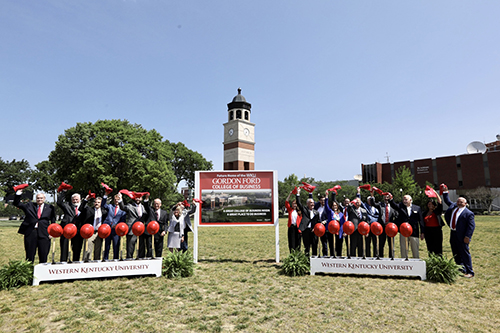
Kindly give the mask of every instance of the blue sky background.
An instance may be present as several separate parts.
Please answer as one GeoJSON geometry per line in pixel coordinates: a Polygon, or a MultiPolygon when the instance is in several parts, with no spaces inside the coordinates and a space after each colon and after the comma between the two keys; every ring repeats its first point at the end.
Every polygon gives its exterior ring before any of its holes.
{"type": "Polygon", "coordinates": [[[500,1],[197,1],[119,0],[53,1],[1,0],[0,5],[0,69],[1,159],[27,159],[32,166],[48,157],[58,136],[78,122],[94,122],[100,119],[127,119],[148,129],[155,129],[170,141],[181,141],[213,162],[216,170],[223,169],[223,123],[227,121],[227,106],[241,86],[243,95],[252,105],[251,119],[256,125],[256,168],[260,170],[278,170],[280,180],[292,173],[321,180],[350,179],[360,172],[360,163],[386,162],[386,152],[393,161],[463,154],[470,141],[492,142],[500,131],[500,1]]]}

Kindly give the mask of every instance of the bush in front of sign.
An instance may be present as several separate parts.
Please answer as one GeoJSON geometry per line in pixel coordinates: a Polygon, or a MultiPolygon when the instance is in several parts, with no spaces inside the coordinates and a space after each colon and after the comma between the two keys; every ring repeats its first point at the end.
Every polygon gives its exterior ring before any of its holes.
{"type": "Polygon", "coordinates": [[[162,273],[165,277],[170,278],[188,277],[193,275],[193,270],[194,264],[192,259],[192,255],[190,251],[183,252],[181,251],[176,251],[172,252],[167,252],[167,256],[163,258],[162,273]]]}
{"type": "Polygon", "coordinates": [[[433,253],[429,253],[429,258],[425,259],[426,265],[426,273],[428,281],[443,283],[451,284],[455,282],[460,273],[461,266],[456,264],[453,257],[449,260],[445,257],[440,256],[433,253]]]}
{"type": "Polygon", "coordinates": [[[33,265],[30,261],[24,260],[11,260],[0,269],[0,290],[7,290],[17,288],[26,285],[31,285],[33,281],[33,265]]]}
{"type": "Polygon", "coordinates": [[[305,253],[299,250],[292,250],[288,257],[284,261],[281,270],[282,274],[289,276],[301,276],[305,275],[310,272],[310,267],[309,258],[305,254],[305,253]]]}

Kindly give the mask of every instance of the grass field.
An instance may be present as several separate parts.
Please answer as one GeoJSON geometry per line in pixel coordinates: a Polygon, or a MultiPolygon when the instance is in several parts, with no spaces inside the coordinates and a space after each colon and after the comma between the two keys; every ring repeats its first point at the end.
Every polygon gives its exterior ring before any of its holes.
{"type": "MultiPolygon", "coordinates": [[[[453,285],[436,284],[413,278],[394,278],[370,276],[320,275],[291,278],[279,274],[280,265],[275,263],[274,227],[247,227],[201,228],[199,234],[199,263],[195,265],[194,277],[173,280],[162,278],[123,278],[108,280],[85,280],[25,287],[9,291],[0,291],[0,331],[5,332],[187,332],[196,331],[219,332],[330,332],[334,331],[363,332],[500,332],[500,217],[481,217],[476,218],[476,227],[471,250],[476,277],[472,279],[461,278],[453,285]]],[[[17,234],[17,228],[0,224],[0,264],[6,264],[9,259],[22,259],[24,255],[22,236],[17,234]]],[[[285,219],[280,223],[281,261],[288,255],[285,219]]],[[[448,238],[449,229],[445,228],[444,255],[451,256],[448,238]]],[[[421,257],[426,259],[425,242],[420,242],[421,257]]]]}

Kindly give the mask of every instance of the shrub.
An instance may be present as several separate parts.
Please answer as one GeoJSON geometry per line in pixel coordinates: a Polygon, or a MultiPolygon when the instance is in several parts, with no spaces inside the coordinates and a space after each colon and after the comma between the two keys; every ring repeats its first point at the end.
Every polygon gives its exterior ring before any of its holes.
{"type": "Polygon", "coordinates": [[[9,260],[9,263],[4,265],[0,270],[0,290],[17,288],[26,285],[31,285],[33,280],[33,265],[30,261],[22,260],[9,260]]]}
{"type": "Polygon", "coordinates": [[[167,256],[163,258],[162,274],[168,278],[188,277],[193,275],[193,268],[194,264],[192,259],[192,255],[190,251],[185,252],[179,251],[175,251],[173,252],[168,252],[167,256]]]}
{"type": "Polygon", "coordinates": [[[461,266],[456,264],[453,257],[449,260],[445,257],[440,256],[433,253],[429,253],[429,258],[425,260],[426,262],[426,267],[427,279],[431,281],[450,284],[455,282],[460,273],[461,266]]]}
{"type": "Polygon", "coordinates": [[[288,276],[301,276],[306,275],[310,270],[310,266],[309,259],[304,253],[299,250],[293,250],[289,255],[284,261],[281,269],[282,273],[288,276]]]}

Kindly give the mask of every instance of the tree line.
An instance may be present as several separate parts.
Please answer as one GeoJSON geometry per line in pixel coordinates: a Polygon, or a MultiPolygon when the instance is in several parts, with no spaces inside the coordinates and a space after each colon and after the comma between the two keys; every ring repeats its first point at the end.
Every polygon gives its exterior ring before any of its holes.
{"type": "Polygon", "coordinates": [[[59,135],[54,148],[49,154],[48,159],[39,163],[32,169],[26,160],[3,161],[0,157],[0,195],[4,197],[13,192],[12,186],[29,182],[32,190],[44,192],[55,196],[57,188],[63,181],[73,186],[72,193],[80,193],[84,198],[88,191],[102,195],[101,181],[117,191],[121,189],[150,192],[152,197],[159,198],[167,205],[184,199],[176,188],[184,180],[190,188],[194,186],[194,175],[196,170],[212,170],[213,166],[212,162],[205,159],[203,155],[186,147],[182,142],[171,142],[165,139],[155,130],[147,130],[138,124],[133,124],[125,120],[100,120],[93,123],[89,122],[79,123],[74,127],[65,130],[63,134],[59,135]]]}

